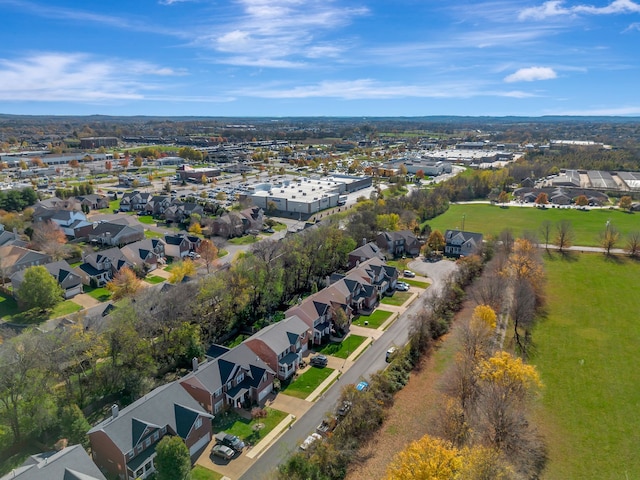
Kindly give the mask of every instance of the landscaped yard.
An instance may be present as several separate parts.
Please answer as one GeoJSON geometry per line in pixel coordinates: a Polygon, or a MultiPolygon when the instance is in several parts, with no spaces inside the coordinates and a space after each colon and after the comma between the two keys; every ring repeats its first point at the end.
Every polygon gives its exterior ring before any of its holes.
{"type": "MultiPolygon", "coordinates": [[[[565,219],[570,221],[575,233],[574,244],[585,246],[599,246],[599,234],[604,231],[607,221],[621,233],[621,237],[632,231],[638,230],[638,225],[640,221],[638,214],[628,213],[616,210],[598,209],[583,211],[572,209],[559,209],[549,208],[543,209],[528,207],[514,207],[502,208],[496,205],[480,204],[454,204],[445,213],[427,222],[433,230],[437,229],[444,233],[445,229],[452,229],[461,228],[463,221],[465,231],[479,232],[485,234],[497,235],[507,227],[511,229],[516,237],[522,236],[523,231],[531,231],[536,233],[539,239],[543,241],[539,232],[542,221],[549,220],[554,226],[559,221],[565,219]]],[[[623,247],[625,242],[621,241],[619,246],[623,247]]]]}
{"type": "Polygon", "coordinates": [[[93,298],[101,302],[107,301],[111,297],[112,293],[107,288],[103,287],[94,288],[85,286],[84,288],[84,292],[93,298]]]}
{"type": "Polygon", "coordinates": [[[408,278],[406,278],[406,277],[402,279],[402,281],[412,286],[425,289],[429,287],[431,285],[429,282],[425,282],[408,278]]]}
{"type": "Polygon", "coordinates": [[[352,323],[355,325],[371,328],[375,329],[381,326],[393,313],[386,311],[377,309],[371,315],[361,315],[356,318],[352,323]]]}
{"type": "Polygon", "coordinates": [[[341,343],[330,343],[317,350],[320,353],[345,359],[352,353],[364,342],[366,338],[358,335],[350,334],[341,343]]]}
{"type": "Polygon", "coordinates": [[[191,480],[219,480],[223,478],[223,475],[208,469],[200,465],[196,465],[191,472],[191,480]]]}
{"type": "Polygon", "coordinates": [[[538,367],[544,387],[540,417],[548,443],[550,460],[543,479],[596,478],[601,479],[640,478],[640,457],[637,452],[640,441],[640,418],[637,413],[640,402],[640,370],[636,367],[640,361],[638,313],[640,309],[640,263],[621,257],[610,261],[601,254],[577,254],[569,258],[556,254],[546,259],[548,314],[534,331],[535,356],[531,361],[538,367]]]}
{"type": "Polygon", "coordinates": [[[165,281],[165,278],[155,275],[150,275],[145,278],[145,281],[152,284],[157,284],[161,283],[165,281]]]}
{"type": "Polygon", "coordinates": [[[387,305],[400,306],[404,304],[411,296],[411,292],[404,292],[396,291],[393,296],[387,297],[386,296],[381,299],[380,303],[387,305]]]}
{"type": "Polygon", "coordinates": [[[228,240],[228,243],[236,245],[246,245],[255,243],[259,240],[258,236],[250,235],[244,235],[246,236],[233,238],[228,240]]]}
{"type": "Polygon", "coordinates": [[[164,234],[152,230],[146,229],[145,228],[144,235],[145,233],[145,238],[164,238],[164,234]]]}
{"type": "Polygon", "coordinates": [[[156,220],[150,215],[143,215],[145,216],[140,216],[138,217],[138,221],[143,224],[151,225],[155,225],[156,224],[156,220]]]}
{"type": "Polygon", "coordinates": [[[287,415],[286,413],[272,408],[266,407],[267,417],[263,418],[250,420],[240,416],[236,413],[232,411],[226,412],[216,415],[213,424],[214,432],[223,431],[237,436],[246,442],[249,442],[254,445],[258,442],[282,421],[287,415]]]}
{"type": "Polygon", "coordinates": [[[294,397],[304,399],[316,389],[334,370],[330,368],[324,367],[325,368],[310,367],[307,371],[293,380],[281,390],[281,392],[294,397]]]}
{"type": "Polygon", "coordinates": [[[80,310],[83,308],[70,300],[66,300],[60,303],[53,309],[42,312],[38,309],[34,309],[22,312],[20,312],[17,303],[12,297],[0,292],[0,318],[7,322],[21,324],[37,324],[46,320],[66,315],[80,310]]]}

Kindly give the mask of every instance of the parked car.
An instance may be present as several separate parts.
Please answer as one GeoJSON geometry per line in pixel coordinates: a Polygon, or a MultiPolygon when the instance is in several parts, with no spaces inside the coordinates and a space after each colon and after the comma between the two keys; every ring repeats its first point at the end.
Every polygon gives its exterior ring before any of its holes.
{"type": "Polygon", "coordinates": [[[404,276],[407,277],[412,278],[416,276],[416,275],[413,271],[409,270],[404,270],[403,273],[404,276]]]}
{"type": "Polygon", "coordinates": [[[329,418],[331,419],[326,419],[321,422],[316,428],[317,433],[321,434],[322,435],[326,435],[335,429],[335,428],[337,424],[337,419],[334,417],[329,418]]]}
{"type": "Polygon", "coordinates": [[[396,347],[394,345],[387,350],[385,360],[387,361],[385,362],[390,362],[391,359],[393,355],[396,351],[396,347]]]}
{"type": "Polygon", "coordinates": [[[306,450],[314,443],[319,440],[322,440],[322,436],[318,433],[314,432],[306,438],[299,448],[302,450],[306,450]]]}
{"type": "Polygon", "coordinates": [[[338,409],[337,408],[336,414],[339,416],[345,416],[350,410],[352,405],[352,401],[345,400],[345,402],[344,400],[338,409]]]}
{"type": "Polygon", "coordinates": [[[309,362],[311,366],[323,367],[327,366],[328,362],[328,358],[324,355],[316,355],[311,357],[309,362]]]}
{"type": "Polygon", "coordinates": [[[408,291],[410,288],[409,284],[408,284],[404,282],[397,282],[396,285],[396,290],[401,291],[408,291]]]}
{"type": "Polygon", "coordinates": [[[369,385],[368,382],[364,381],[360,381],[356,386],[356,390],[358,391],[362,391],[363,392],[368,390],[369,389],[369,385]]]}
{"type": "Polygon", "coordinates": [[[217,443],[231,448],[236,451],[240,452],[245,446],[244,442],[234,435],[228,434],[224,432],[220,432],[215,435],[215,438],[217,443]]]}
{"type": "Polygon", "coordinates": [[[220,444],[216,444],[212,449],[212,454],[219,457],[229,460],[233,458],[236,452],[231,448],[227,446],[220,444]]]}

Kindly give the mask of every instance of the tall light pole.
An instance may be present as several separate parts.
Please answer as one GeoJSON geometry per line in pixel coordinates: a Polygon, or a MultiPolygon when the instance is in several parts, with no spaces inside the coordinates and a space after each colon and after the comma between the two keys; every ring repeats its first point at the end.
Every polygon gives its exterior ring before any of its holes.
{"type": "Polygon", "coordinates": [[[466,214],[463,214],[462,217],[462,226],[461,230],[464,231],[465,222],[466,214]]]}

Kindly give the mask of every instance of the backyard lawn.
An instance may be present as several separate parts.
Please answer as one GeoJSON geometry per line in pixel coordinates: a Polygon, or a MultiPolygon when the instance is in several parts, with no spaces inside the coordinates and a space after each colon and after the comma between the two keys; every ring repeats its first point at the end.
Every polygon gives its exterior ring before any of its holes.
{"type": "Polygon", "coordinates": [[[138,221],[143,224],[151,225],[155,225],[156,224],[156,220],[150,215],[143,215],[145,216],[140,216],[138,217],[138,221]]]}
{"type": "Polygon", "coordinates": [[[399,306],[403,305],[411,296],[411,292],[404,292],[396,291],[393,296],[387,297],[383,297],[380,302],[381,303],[386,305],[399,306]]]}
{"type": "Polygon", "coordinates": [[[144,232],[145,238],[164,238],[164,234],[162,233],[147,229],[146,228],[144,232]]]}
{"type": "Polygon", "coordinates": [[[283,393],[297,398],[304,399],[316,389],[334,370],[326,367],[324,368],[311,367],[304,373],[292,381],[280,391],[283,393]]]}
{"type": "Polygon", "coordinates": [[[366,338],[361,336],[352,334],[347,336],[341,343],[330,343],[317,350],[320,353],[345,359],[364,342],[366,338]]]}
{"type": "Polygon", "coordinates": [[[155,275],[150,275],[145,278],[145,281],[152,284],[157,284],[161,283],[165,281],[165,278],[155,275]]]}
{"type": "Polygon", "coordinates": [[[548,442],[550,458],[544,479],[595,478],[601,479],[640,478],[640,457],[637,452],[640,441],[640,418],[637,413],[640,402],[640,369],[636,368],[640,361],[638,313],[640,309],[640,263],[621,257],[611,260],[600,254],[576,254],[570,257],[555,254],[546,258],[548,317],[542,320],[532,335],[537,350],[532,361],[538,368],[545,385],[539,417],[548,442]]]}
{"type": "Polygon", "coordinates": [[[248,419],[240,416],[233,411],[229,411],[216,415],[213,421],[214,432],[223,431],[237,436],[244,441],[255,445],[280,423],[287,415],[286,413],[272,408],[266,407],[267,417],[256,419],[248,419]]]}
{"type": "Polygon", "coordinates": [[[386,311],[377,309],[371,315],[360,315],[352,322],[354,325],[366,327],[370,328],[375,329],[381,326],[393,313],[386,311]]]}
{"type": "Polygon", "coordinates": [[[70,314],[82,309],[82,307],[69,300],[62,301],[53,309],[42,312],[38,309],[34,309],[21,312],[16,302],[12,297],[0,292],[0,318],[7,322],[19,324],[37,324],[46,320],[70,314]]]}
{"type": "MultiPolygon", "coordinates": [[[[638,230],[640,219],[638,214],[606,209],[597,209],[586,211],[567,209],[520,207],[513,206],[505,208],[496,205],[480,204],[454,204],[443,214],[427,222],[433,230],[437,229],[444,233],[445,229],[452,229],[461,228],[463,221],[465,231],[479,232],[488,235],[497,235],[508,226],[517,238],[525,231],[531,231],[537,233],[539,240],[543,241],[539,232],[542,222],[548,219],[554,226],[559,221],[565,219],[570,221],[575,232],[574,245],[589,246],[599,246],[599,234],[604,231],[607,221],[617,229],[623,239],[629,232],[638,230]]],[[[622,248],[625,242],[621,241],[619,246],[622,248]]]]}

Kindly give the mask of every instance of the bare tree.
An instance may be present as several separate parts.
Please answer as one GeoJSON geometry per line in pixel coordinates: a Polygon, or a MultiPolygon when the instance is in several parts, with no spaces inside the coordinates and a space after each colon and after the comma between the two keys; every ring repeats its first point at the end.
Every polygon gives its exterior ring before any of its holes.
{"type": "Polygon", "coordinates": [[[471,295],[475,302],[481,305],[488,305],[496,312],[501,312],[505,293],[505,289],[507,288],[507,280],[504,275],[500,275],[497,271],[483,276],[482,282],[476,282],[471,291],[471,295]]]}
{"type": "Polygon", "coordinates": [[[605,229],[600,235],[600,243],[601,247],[605,250],[606,255],[609,256],[612,250],[615,246],[619,239],[620,235],[616,228],[607,221],[605,229]]]}
{"type": "Polygon", "coordinates": [[[628,234],[627,239],[626,250],[629,255],[634,258],[640,256],[640,231],[635,231],[628,234]]]}
{"type": "Polygon", "coordinates": [[[562,220],[556,224],[556,244],[558,247],[560,252],[562,252],[573,244],[574,234],[573,228],[571,222],[567,220],[562,220]]]}
{"type": "Polygon", "coordinates": [[[515,240],[515,238],[511,229],[504,229],[499,235],[499,246],[498,248],[508,255],[512,251],[515,240]]]}
{"type": "Polygon", "coordinates": [[[55,223],[50,221],[38,222],[34,227],[31,239],[31,247],[37,250],[40,250],[49,255],[55,260],[60,260],[69,256],[69,252],[66,246],[67,240],[66,236],[60,227],[55,223]]]}
{"type": "Polygon", "coordinates": [[[528,279],[521,278],[515,280],[513,291],[513,295],[511,303],[510,314],[513,323],[514,333],[514,340],[523,358],[526,358],[531,341],[530,330],[535,322],[536,302],[536,294],[534,289],[528,279]]]}
{"type": "Polygon", "coordinates": [[[552,231],[552,222],[548,220],[544,220],[541,225],[540,228],[540,232],[541,234],[545,244],[545,248],[548,249],[548,245],[549,245],[551,241],[552,231]]]}
{"type": "Polygon", "coordinates": [[[215,262],[218,257],[218,249],[212,241],[204,239],[201,243],[198,249],[198,252],[205,263],[207,269],[207,273],[210,273],[210,268],[215,262]]]}

